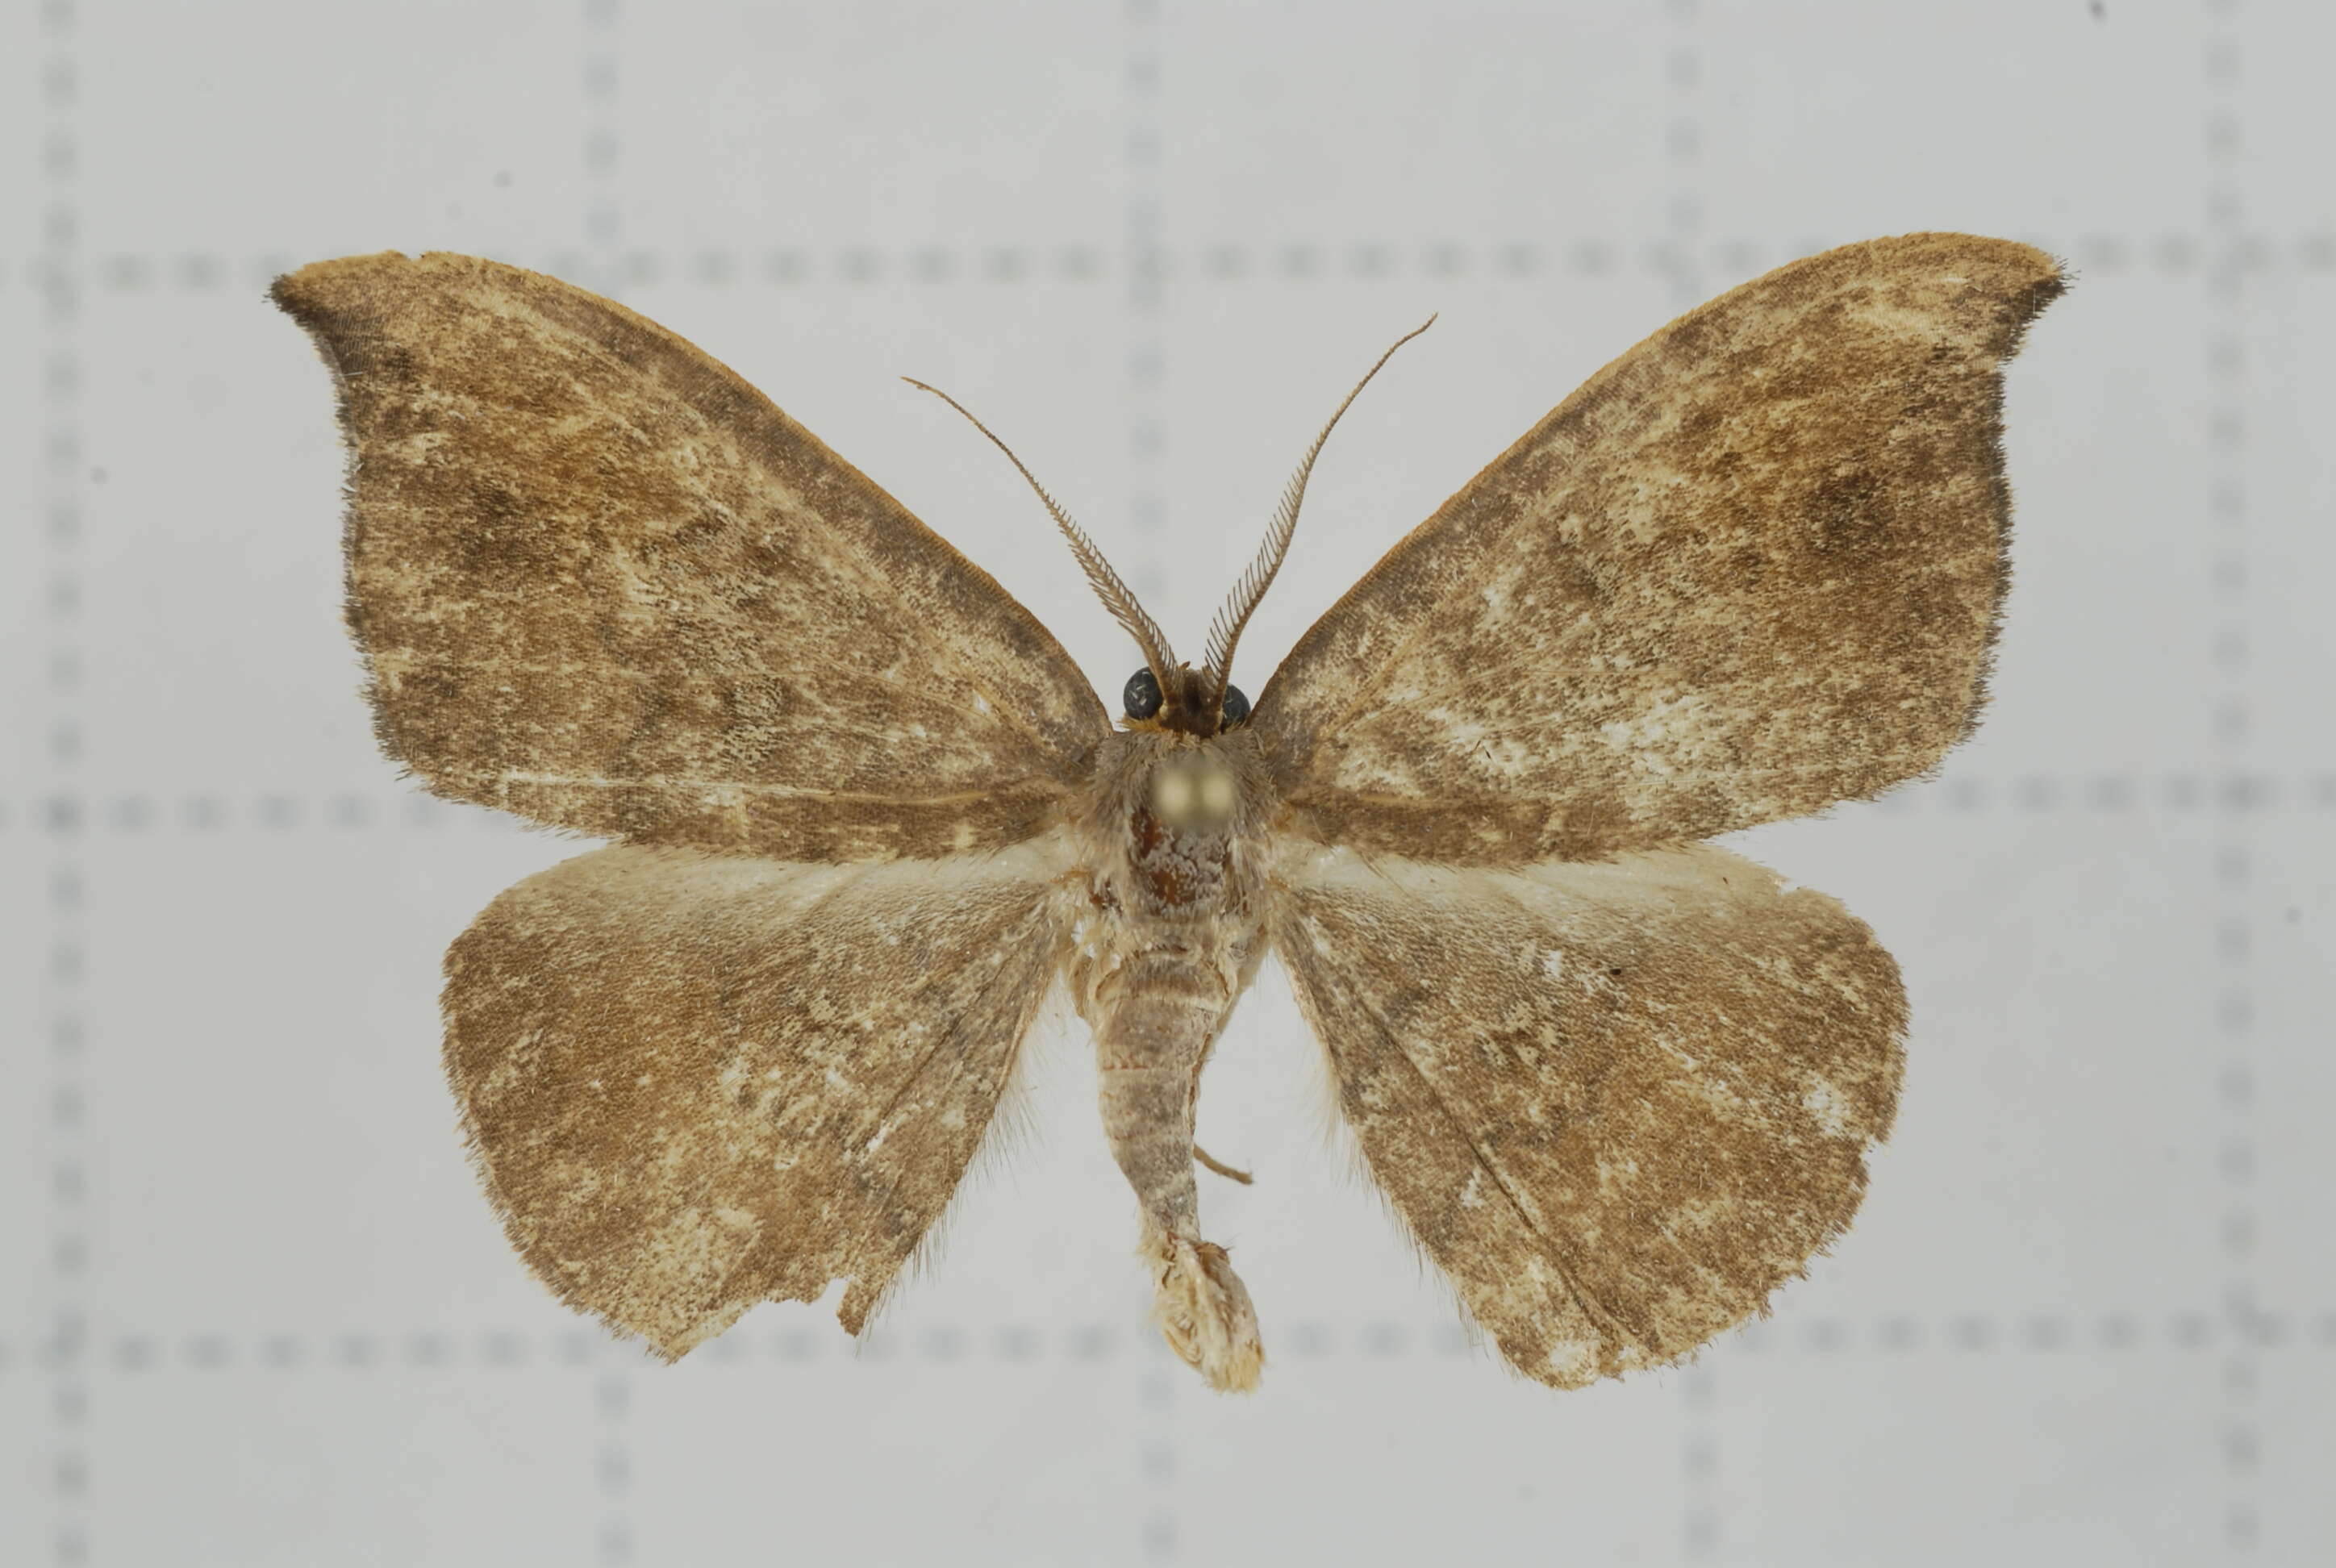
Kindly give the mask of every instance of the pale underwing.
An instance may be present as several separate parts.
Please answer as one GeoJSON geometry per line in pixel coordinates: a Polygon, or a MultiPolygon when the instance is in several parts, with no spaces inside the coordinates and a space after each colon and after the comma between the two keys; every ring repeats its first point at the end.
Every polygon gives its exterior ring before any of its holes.
{"type": "Polygon", "coordinates": [[[1850,1222],[1897,1102],[1907,1008],[1893,960],[1841,905],[1701,839],[1874,794],[1932,767],[1975,720],[2006,575],[2001,366],[2064,280],[2045,254],[2002,239],[1925,233],[1848,246],[1788,265],[1687,314],[1597,374],[1404,540],[1305,634],[1251,707],[1229,679],[1240,632],[1288,550],[1319,438],[1193,668],[1074,523],[1039,492],[1104,601],[1143,653],[1117,726],[1062,648],[1000,586],[725,366],[634,312],[550,278],[457,254],[346,258],[282,277],[272,291],[331,365],[349,450],[346,600],[383,747],[436,793],[614,842],[518,883],[453,944],[444,967],[445,1060],[480,1174],[518,1252],[561,1298],[677,1358],[763,1300],[814,1300],[843,1280],[841,1321],[855,1334],[947,1205],[989,1124],[1044,995],[1060,982],[1095,1036],[1104,1130],[1137,1200],[1160,1329],[1214,1388],[1252,1388],[1263,1359],[1249,1292],[1197,1220],[1194,1098],[1208,1055],[1269,950],[1285,968],[1370,1174],[1474,1320],[1520,1372],[1558,1388],[1678,1359],[1757,1310],[1850,1222]]]}

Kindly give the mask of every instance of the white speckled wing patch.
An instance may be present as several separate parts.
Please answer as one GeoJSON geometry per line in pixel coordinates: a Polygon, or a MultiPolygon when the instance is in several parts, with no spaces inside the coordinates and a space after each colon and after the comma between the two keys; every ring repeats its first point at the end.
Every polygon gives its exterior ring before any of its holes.
{"type": "Polygon", "coordinates": [[[274,297],[312,334],[335,372],[350,462],[346,617],[369,661],[377,731],[384,747],[439,793],[598,836],[824,862],[924,857],[1020,842],[1056,823],[1108,721],[1085,677],[1044,628],[992,579],[749,385],[695,346],[622,307],[549,277],[474,258],[389,253],[319,263],[278,279],[274,297]]]}
{"type": "Polygon", "coordinates": [[[586,854],[517,884],[488,908],[446,955],[446,1066],[484,1182],[521,1257],[562,1298],[677,1356],[762,1300],[816,1300],[835,1278],[850,1281],[841,1315],[854,1332],[947,1204],[987,1131],[1024,1037],[1060,962],[1066,928],[1049,881],[1067,862],[1065,841],[1056,834],[994,857],[823,868],[620,845],[586,854]]]}
{"type": "Polygon", "coordinates": [[[1896,968],[1864,925],[1823,894],[1786,891],[1774,873],[1718,848],[1705,846],[1503,873],[1292,848],[1277,866],[1272,942],[1331,1064],[1340,1105],[1377,1182],[1507,1359],[1527,1376],[1561,1388],[1679,1358],[1756,1311],[1854,1216],[1865,1185],[1864,1153],[1889,1130],[1899,1088],[1905,1006],[1896,968]]]}
{"type": "Polygon", "coordinates": [[[1930,767],[1969,729],[1981,699],[2002,588],[2009,504],[2000,441],[2001,372],[2029,322],[2064,286],[2049,257],[2011,241],[1933,233],[1851,245],[1784,267],[1687,314],[1607,366],[1400,543],[1300,640],[1256,705],[1254,724],[1277,745],[1294,830],[1319,841],[1457,863],[1513,864],[1684,842],[1873,794],[1930,767]]]}

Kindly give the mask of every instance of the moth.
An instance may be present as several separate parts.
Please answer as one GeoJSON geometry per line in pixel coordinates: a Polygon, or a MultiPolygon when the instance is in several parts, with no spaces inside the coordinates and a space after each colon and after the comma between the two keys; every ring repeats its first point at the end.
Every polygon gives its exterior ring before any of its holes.
{"type": "Polygon", "coordinates": [[[629,309],[550,278],[460,254],[384,254],[313,264],[272,288],[331,366],[347,448],[346,601],[382,746],[435,794],[611,842],[510,888],[453,945],[444,963],[445,1064],[480,1176],[517,1252],[557,1295],[676,1359],[764,1300],[813,1300],[841,1280],[841,1322],[855,1335],[943,1213],[992,1120],[1043,998],[1059,982],[1095,1036],[1104,1133],[1135,1199],[1159,1329],[1214,1388],[1253,1388],[1264,1359],[1251,1297],[1198,1214],[1195,1096],[1211,1051],[1269,951],[1284,967],[1369,1174],[1484,1333],[1520,1373],[1561,1388],[1679,1359],[1753,1313],[1849,1224],[1897,1104],[1908,1009],[1894,961],[1843,905],[1702,840],[1874,794],[1931,768],[1975,721],[2006,577],[2002,367],[2064,278],[2046,254],[1999,239],[1916,233],[1795,261],[1689,312],[1600,371],[1403,540],[1304,635],[1251,705],[1231,678],[1243,628],[1285,559],[1324,427],[1192,666],[1065,511],[1037,492],[1106,608],[1141,652],[1116,724],[1052,635],[994,580],[727,368],[629,309]]]}

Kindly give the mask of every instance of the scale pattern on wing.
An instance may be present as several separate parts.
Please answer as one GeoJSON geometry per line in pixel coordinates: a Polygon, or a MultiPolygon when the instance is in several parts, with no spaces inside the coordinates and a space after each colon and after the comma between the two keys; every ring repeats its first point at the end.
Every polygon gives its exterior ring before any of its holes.
{"type": "Polygon", "coordinates": [[[385,254],[319,263],[277,280],[274,297],[313,334],[335,373],[352,463],[346,535],[348,618],[370,664],[382,745],[437,792],[593,834],[807,861],[849,862],[998,847],[1046,830],[1109,719],[1076,667],[1043,627],[986,575],[734,374],[654,322],[559,280],[471,257],[385,254]]]}
{"type": "Polygon", "coordinates": [[[560,1296],[677,1357],[764,1299],[815,1300],[835,1278],[850,1281],[839,1315],[853,1333],[943,1210],[982,1138],[1064,949],[1048,880],[1066,863],[1059,835],[995,855],[837,869],[625,845],[600,850],[521,881],[490,906],[446,955],[446,1066],[485,1184],[524,1261],[560,1296]]]}
{"type": "Polygon", "coordinates": [[[1516,872],[1445,869],[1336,851],[1290,853],[1279,872],[1273,942],[1333,1067],[1339,1104],[1376,1181],[1506,1359],[1527,1376],[1562,1388],[1678,1359],[1749,1315],[1851,1221],[1865,1186],[1864,1152],[1889,1131],[1901,1078],[1905,1006],[1896,968],[1863,924],[1820,893],[1785,891],[1774,874],[1734,854],[1704,846],[1516,872]]]}
{"type": "Polygon", "coordinates": [[[1690,312],[1606,367],[1404,541],[1302,638],[1257,704],[1251,724],[1274,744],[1295,829],[1319,841],[1455,863],[1515,865],[1684,842],[1874,794],[1932,765],[1969,728],[1981,698],[2003,582],[2009,502],[2000,443],[2001,370],[2029,322],[2064,286],[2049,257],[2008,240],[1917,234],[1844,248],[1787,266],[1690,312]]]}

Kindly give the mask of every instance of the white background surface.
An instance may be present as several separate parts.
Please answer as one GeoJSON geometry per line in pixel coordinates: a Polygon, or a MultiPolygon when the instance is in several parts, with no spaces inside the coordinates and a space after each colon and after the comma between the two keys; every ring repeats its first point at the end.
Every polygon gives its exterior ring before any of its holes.
{"type": "Polygon", "coordinates": [[[2324,90],[2336,13],[2315,4],[2062,3],[1279,4],[112,4],[14,0],[0,15],[0,1563],[2325,1563],[2336,1559],[2335,1154],[2336,727],[2330,724],[2336,102],[2324,90]],[[1210,1234],[1235,1245],[1269,1329],[1269,1377],[1252,1399],[1218,1398],[1156,1347],[1079,1036],[1040,1042],[1031,1131],[958,1204],[947,1249],[856,1351],[822,1308],[765,1306],[678,1369],[659,1369],[559,1308],[511,1256],[459,1151],[435,1050],[438,952],[495,891],[570,846],[409,794],[372,746],[337,610],[337,455],[324,371],[259,290],[294,263],[384,248],[481,251],[613,291],[735,366],[1038,609],[1108,695],[1134,664],[1010,470],[902,373],[967,398],[1091,527],[1174,634],[1193,646],[1307,438],[1385,342],[1443,311],[1358,407],[1323,462],[1291,565],[1244,645],[1247,688],[1377,554],[1600,364],[1704,296],[1825,244],[1927,227],[2030,239],[2078,268],[2010,381],[2017,573],[1990,717],[1940,779],[1741,844],[1869,919],[1904,965],[1917,1019],[1903,1113],[1855,1231],[1759,1324],[1679,1370],[1564,1396],[1517,1381],[1475,1348],[1327,1131],[1313,1047],[1277,979],[1244,1004],[1202,1098],[1202,1141],[1260,1181],[1203,1188],[1210,1234]]]}

